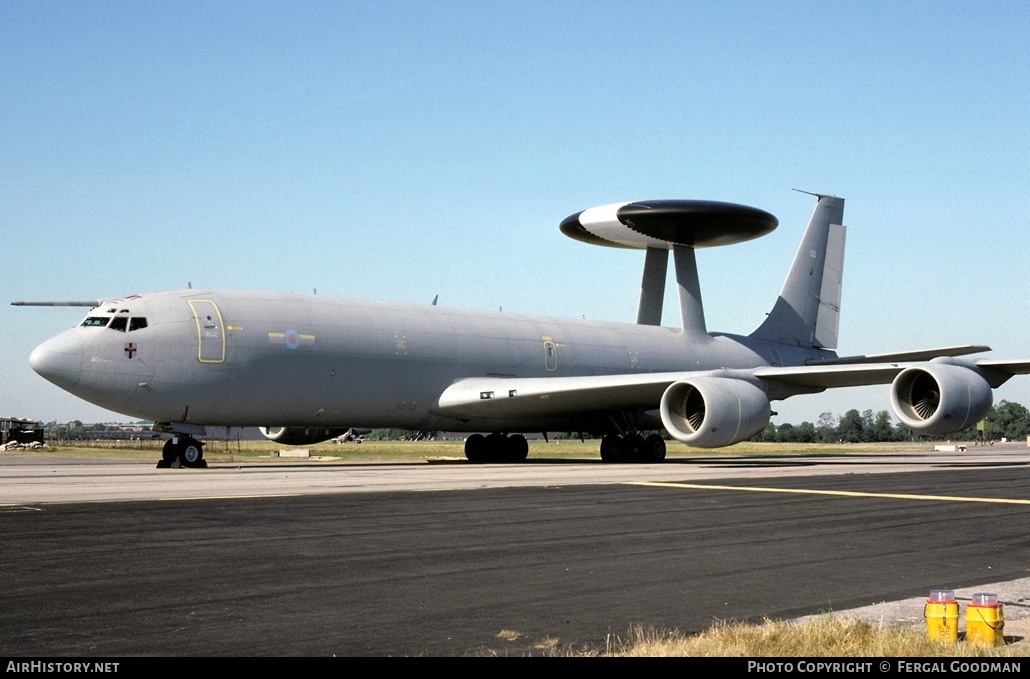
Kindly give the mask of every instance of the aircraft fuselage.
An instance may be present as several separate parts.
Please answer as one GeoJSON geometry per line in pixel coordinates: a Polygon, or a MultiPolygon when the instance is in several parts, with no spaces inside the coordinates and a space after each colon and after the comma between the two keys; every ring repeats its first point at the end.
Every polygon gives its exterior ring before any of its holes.
{"type": "Polygon", "coordinates": [[[590,431],[606,428],[606,413],[476,421],[433,412],[442,392],[459,379],[471,377],[570,377],[804,364],[807,359],[828,356],[830,352],[727,335],[688,335],[674,328],[454,308],[287,293],[193,289],[155,293],[105,303],[90,312],[84,323],[42,344],[29,359],[35,370],[68,391],[99,406],[137,418],[211,426],[378,427],[455,431],[590,431]]]}

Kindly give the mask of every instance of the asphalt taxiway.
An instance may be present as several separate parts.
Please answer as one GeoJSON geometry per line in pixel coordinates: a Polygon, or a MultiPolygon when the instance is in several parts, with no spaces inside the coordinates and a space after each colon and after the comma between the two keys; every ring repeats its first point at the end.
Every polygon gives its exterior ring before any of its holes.
{"type": "Polygon", "coordinates": [[[547,460],[517,465],[288,463],[216,464],[205,470],[158,470],[151,464],[62,460],[6,453],[0,456],[0,512],[5,516],[0,548],[5,604],[0,611],[0,648],[6,656],[389,656],[546,655],[560,649],[600,649],[638,627],[697,632],[723,620],[793,619],[858,611],[867,619],[920,624],[929,590],[993,591],[1005,605],[1006,638],[1016,643],[1030,597],[1030,450],[1023,444],[962,451],[810,456],[676,458],[659,465],[609,465],[593,460],[547,460]]]}

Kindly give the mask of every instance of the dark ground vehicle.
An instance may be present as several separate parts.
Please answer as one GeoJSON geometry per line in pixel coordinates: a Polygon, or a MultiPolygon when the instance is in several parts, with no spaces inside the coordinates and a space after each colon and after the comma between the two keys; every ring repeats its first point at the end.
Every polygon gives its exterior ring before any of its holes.
{"type": "Polygon", "coordinates": [[[20,443],[44,442],[44,430],[38,421],[20,418],[4,417],[0,419],[0,446],[13,441],[20,443]]]}

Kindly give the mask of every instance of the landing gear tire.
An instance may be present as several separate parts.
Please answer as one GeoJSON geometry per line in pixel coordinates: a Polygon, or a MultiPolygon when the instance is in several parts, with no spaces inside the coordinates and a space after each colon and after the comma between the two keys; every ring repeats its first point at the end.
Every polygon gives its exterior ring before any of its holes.
{"type": "Polygon", "coordinates": [[[663,438],[657,434],[651,434],[645,439],[641,458],[643,462],[663,462],[666,456],[666,444],[663,438]]]}
{"type": "Polygon", "coordinates": [[[644,438],[638,434],[630,434],[622,438],[621,445],[621,456],[628,461],[641,461],[643,457],[644,446],[645,442],[644,438]]]}
{"type": "Polygon", "coordinates": [[[466,439],[465,448],[465,456],[471,462],[492,462],[497,463],[520,462],[525,461],[528,456],[528,443],[524,436],[520,434],[508,436],[502,433],[492,433],[485,436],[481,434],[473,434],[466,439]]]}
{"type": "Polygon", "coordinates": [[[646,439],[638,434],[629,434],[624,436],[616,435],[606,435],[601,438],[600,453],[602,461],[609,463],[620,462],[659,462],[664,461],[666,454],[666,445],[664,439],[658,434],[649,435],[646,439]]]}
{"type": "Polygon", "coordinates": [[[182,460],[182,465],[189,468],[205,468],[207,464],[203,457],[202,444],[192,439],[188,438],[184,440],[180,456],[182,460]]]}
{"type": "Polygon", "coordinates": [[[170,468],[178,456],[178,452],[175,443],[173,443],[173,439],[170,439],[165,442],[162,453],[162,459],[157,463],[157,468],[170,468]]]}
{"type": "Polygon", "coordinates": [[[487,458],[487,438],[480,434],[473,434],[467,438],[464,446],[466,458],[471,462],[484,462],[487,458]]]}
{"type": "Polygon", "coordinates": [[[508,458],[508,439],[506,435],[499,433],[492,433],[485,436],[486,444],[486,461],[493,462],[505,462],[508,458]]]}
{"type": "Polygon", "coordinates": [[[202,443],[191,437],[174,437],[165,443],[162,453],[162,459],[157,463],[157,468],[207,468],[207,462],[203,458],[202,443]]]}
{"type": "Polygon", "coordinates": [[[513,462],[524,462],[528,457],[528,442],[524,436],[520,434],[515,434],[508,437],[507,442],[508,461],[513,462]]]}

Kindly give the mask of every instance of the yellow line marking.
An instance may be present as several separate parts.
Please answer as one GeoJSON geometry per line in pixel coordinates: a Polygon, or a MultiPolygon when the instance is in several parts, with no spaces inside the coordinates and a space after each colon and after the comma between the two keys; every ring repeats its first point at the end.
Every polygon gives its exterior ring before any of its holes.
{"type": "MultiPolygon", "coordinates": [[[[209,500],[227,500],[250,499],[278,498],[295,497],[302,497],[303,493],[285,493],[281,494],[271,494],[265,495],[261,494],[251,495],[225,495],[170,497],[162,497],[151,500],[142,500],[145,501],[170,502],[188,501],[209,500]]],[[[129,500],[132,501],[141,501],[139,500],[129,500]]]]}
{"type": "Polygon", "coordinates": [[[878,493],[824,490],[798,489],[763,487],[735,486],[658,482],[629,482],[627,485],[709,490],[722,490],[756,492],[799,494],[824,495],[848,497],[858,497],[962,502],[1025,505],[1030,505],[1030,500],[995,498],[975,498],[952,496],[941,496],[910,494],[878,493]]]}

